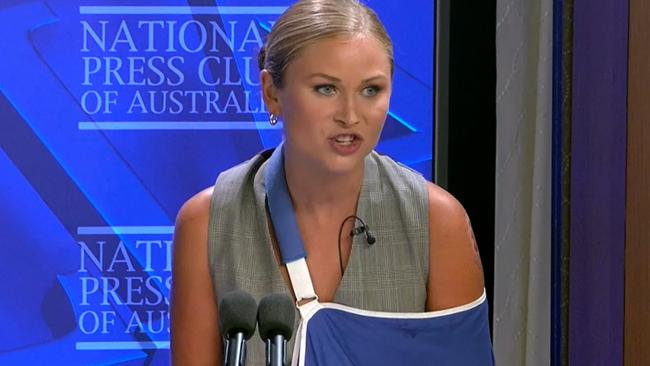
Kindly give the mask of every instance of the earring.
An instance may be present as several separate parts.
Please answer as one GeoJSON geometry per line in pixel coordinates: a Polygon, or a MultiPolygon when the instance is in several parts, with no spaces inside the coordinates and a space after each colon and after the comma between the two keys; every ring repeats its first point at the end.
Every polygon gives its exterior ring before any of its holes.
{"type": "Polygon", "coordinates": [[[272,113],[269,116],[269,123],[273,126],[277,124],[278,122],[278,116],[277,116],[272,113]]]}

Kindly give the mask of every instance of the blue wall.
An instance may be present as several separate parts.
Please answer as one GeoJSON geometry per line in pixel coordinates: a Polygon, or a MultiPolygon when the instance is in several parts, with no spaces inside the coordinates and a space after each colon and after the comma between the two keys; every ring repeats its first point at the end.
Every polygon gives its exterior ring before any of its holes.
{"type": "MultiPolygon", "coordinates": [[[[116,6],[121,2],[51,0],[43,1],[5,1],[0,6],[1,56],[0,61],[0,304],[0,364],[113,365],[168,365],[169,329],[168,306],[172,225],[179,206],[192,194],[212,184],[221,171],[280,141],[281,129],[269,129],[257,86],[256,54],[270,26],[289,1],[240,0],[220,1],[221,12],[210,14],[187,13],[188,2],[166,0],[137,2],[139,7],[116,6]],[[174,8],[146,8],[147,5],[179,6],[174,8]],[[206,46],[201,48],[202,30],[206,30],[206,46]]],[[[367,1],[383,20],[395,44],[396,71],[390,113],[378,150],[421,171],[426,177],[431,178],[433,115],[433,1],[427,0],[410,1],[408,7],[392,0],[367,1]]]]}

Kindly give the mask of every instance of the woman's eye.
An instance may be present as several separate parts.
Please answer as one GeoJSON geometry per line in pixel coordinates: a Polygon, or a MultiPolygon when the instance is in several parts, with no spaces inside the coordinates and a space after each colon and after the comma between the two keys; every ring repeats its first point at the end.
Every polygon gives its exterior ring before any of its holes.
{"type": "Polygon", "coordinates": [[[380,90],[380,88],[375,86],[369,86],[371,87],[367,87],[362,90],[362,94],[365,96],[370,96],[368,97],[374,96],[378,94],[380,90]]]}
{"type": "Polygon", "coordinates": [[[314,87],[316,88],[314,89],[319,93],[327,96],[332,95],[335,93],[335,88],[331,85],[322,85],[314,87]]]}

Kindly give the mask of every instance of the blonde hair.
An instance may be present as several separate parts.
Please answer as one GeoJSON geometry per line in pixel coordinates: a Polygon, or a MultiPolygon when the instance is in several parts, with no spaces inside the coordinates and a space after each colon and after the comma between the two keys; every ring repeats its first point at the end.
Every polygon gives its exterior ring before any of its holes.
{"type": "Polygon", "coordinates": [[[266,44],[260,51],[258,58],[259,69],[265,69],[269,72],[276,87],[281,88],[284,74],[288,66],[305,47],[319,40],[339,36],[351,36],[368,35],[376,39],[385,50],[389,58],[392,76],[394,64],[392,43],[383,26],[375,12],[357,0],[301,0],[296,3],[286,10],[274,25],[267,38],[266,44]]]}

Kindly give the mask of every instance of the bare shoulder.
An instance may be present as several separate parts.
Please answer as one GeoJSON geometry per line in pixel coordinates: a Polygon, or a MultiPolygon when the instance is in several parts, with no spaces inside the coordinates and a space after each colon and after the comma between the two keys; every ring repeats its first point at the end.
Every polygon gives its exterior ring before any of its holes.
{"type": "Polygon", "coordinates": [[[429,205],[430,222],[436,225],[438,230],[448,231],[459,225],[465,227],[468,218],[464,208],[459,201],[448,192],[434,183],[429,182],[427,185],[429,205]],[[450,223],[454,226],[449,227],[450,223]]]}
{"type": "Polygon", "coordinates": [[[200,192],[188,200],[181,208],[177,216],[174,236],[172,273],[173,279],[171,295],[171,339],[172,361],[173,365],[193,365],[216,364],[220,357],[221,352],[219,339],[217,302],[210,273],[207,250],[208,246],[208,228],[212,188],[200,192]]]}
{"type": "Polygon", "coordinates": [[[174,234],[174,272],[183,270],[186,262],[194,263],[198,260],[202,261],[204,257],[207,261],[207,236],[211,199],[213,188],[208,188],[196,194],[183,204],[178,213],[176,218],[174,234]]]}
{"type": "Polygon", "coordinates": [[[181,225],[195,225],[203,221],[207,222],[209,215],[210,204],[213,191],[213,187],[209,187],[196,194],[184,203],[178,213],[176,220],[176,226],[181,225]]]}
{"type": "Polygon", "coordinates": [[[427,310],[439,310],[461,305],[474,301],[482,295],[484,284],[481,262],[470,221],[463,206],[449,193],[433,183],[428,183],[429,215],[429,266],[427,310]]]}

